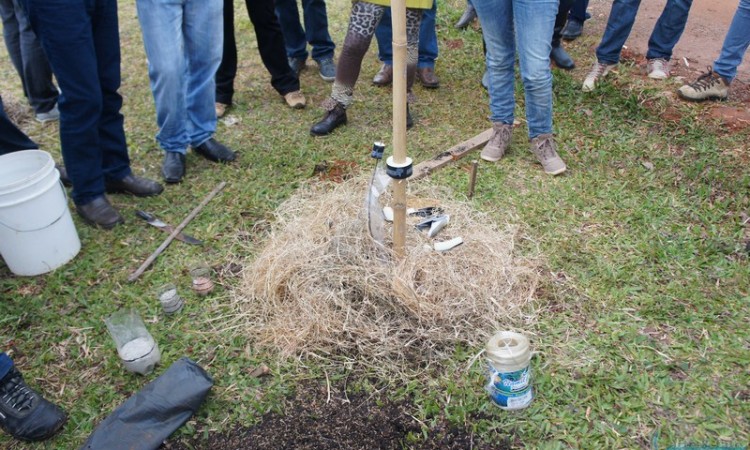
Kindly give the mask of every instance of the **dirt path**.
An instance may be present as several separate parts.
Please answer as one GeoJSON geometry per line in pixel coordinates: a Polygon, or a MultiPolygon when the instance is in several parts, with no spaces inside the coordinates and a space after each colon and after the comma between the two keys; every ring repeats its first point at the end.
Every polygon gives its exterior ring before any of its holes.
{"type": "MultiPolygon", "coordinates": [[[[690,72],[702,71],[718,57],[725,36],[738,5],[738,0],[694,0],[685,31],[674,50],[673,61],[684,66],[683,58],[687,58],[690,72]]],[[[646,54],[648,40],[655,24],[664,7],[666,0],[642,0],[635,24],[626,45],[635,53],[646,54]]],[[[602,29],[605,25],[611,6],[611,0],[590,0],[589,11],[602,29]]],[[[746,83],[750,82],[750,57],[746,56],[739,70],[738,79],[746,83]]]]}

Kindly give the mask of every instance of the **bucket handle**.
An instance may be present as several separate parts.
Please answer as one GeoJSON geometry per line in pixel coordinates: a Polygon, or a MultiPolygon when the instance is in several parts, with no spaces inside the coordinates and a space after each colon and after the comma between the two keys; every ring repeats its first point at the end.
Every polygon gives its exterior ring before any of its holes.
{"type": "MultiPolygon", "coordinates": [[[[64,210],[63,210],[53,222],[44,226],[40,227],[36,229],[26,230],[20,230],[16,229],[0,220],[0,225],[6,228],[16,232],[33,232],[42,230],[58,222],[62,218],[64,214],[64,210]]],[[[68,208],[68,195],[66,190],[61,180],[57,180],[64,194],[65,198],[64,209],[68,208]]]]}

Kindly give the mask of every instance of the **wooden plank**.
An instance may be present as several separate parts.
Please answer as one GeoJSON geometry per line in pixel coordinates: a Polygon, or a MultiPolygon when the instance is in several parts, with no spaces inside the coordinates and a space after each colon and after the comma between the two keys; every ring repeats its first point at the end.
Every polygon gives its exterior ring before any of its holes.
{"type": "Polygon", "coordinates": [[[412,176],[407,179],[409,181],[417,180],[430,174],[434,171],[447,165],[452,162],[462,158],[468,154],[473,150],[485,144],[491,137],[493,129],[491,128],[465,141],[460,143],[437,155],[432,159],[421,162],[414,167],[412,176]]]}

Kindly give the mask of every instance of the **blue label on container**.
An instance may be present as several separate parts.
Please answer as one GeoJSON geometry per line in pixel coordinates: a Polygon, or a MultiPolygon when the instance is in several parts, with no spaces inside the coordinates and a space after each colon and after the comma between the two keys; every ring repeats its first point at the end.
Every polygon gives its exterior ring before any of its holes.
{"type": "Polygon", "coordinates": [[[498,406],[504,409],[519,409],[527,407],[531,402],[533,398],[532,388],[528,387],[521,391],[510,393],[502,390],[496,389],[494,385],[488,384],[487,390],[493,402],[498,406]]]}
{"type": "Polygon", "coordinates": [[[512,393],[525,390],[530,385],[530,377],[531,375],[529,366],[520,370],[512,372],[499,372],[489,363],[489,368],[490,384],[496,389],[508,393],[512,393]]]}

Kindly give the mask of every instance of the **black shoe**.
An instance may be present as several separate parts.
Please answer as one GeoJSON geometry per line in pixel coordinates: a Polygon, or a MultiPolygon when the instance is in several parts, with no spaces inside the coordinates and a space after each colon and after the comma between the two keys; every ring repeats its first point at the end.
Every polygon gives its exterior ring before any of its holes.
{"type": "Polygon", "coordinates": [[[211,138],[202,144],[193,148],[194,151],[210,161],[217,162],[230,162],[236,160],[236,153],[213,138],[211,138]]]}
{"type": "Polygon", "coordinates": [[[476,11],[472,4],[467,2],[466,8],[458,21],[455,25],[455,28],[459,29],[463,29],[467,27],[477,16],[476,11]]]}
{"type": "Polygon", "coordinates": [[[337,104],[332,110],[328,111],[323,119],[312,126],[310,132],[314,136],[322,136],[330,134],[336,128],[347,123],[347,117],[345,107],[341,104],[337,104]]]}
{"type": "Polygon", "coordinates": [[[68,176],[66,168],[63,165],[59,164],[55,164],[55,166],[58,171],[60,176],[60,180],[65,187],[72,187],[72,182],[68,176]]]}
{"type": "Polygon", "coordinates": [[[97,226],[106,229],[110,229],[119,224],[124,223],[124,219],[110,203],[106,197],[102,195],[87,203],[82,205],[76,205],[76,210],[80,217],[90,225],[97,226]]]}
{"type": "Polygon", "coordinates": [[[301,71],[306,67],[306,58],[288,58],[288,63],[290,67],[295,74],[299,78],[301,71]]]}
{"type": "Polygon", "coordinates": [[[572,41],[581,36],[582,34],[584,24],[575,19],[568,19],[568,20],[562,32],[561,37],[566,40],[572,41]]]}
{"type": "Polygon", "coordinates": [[[406,116],[406,127],[407,129],[411,129],[414,125],[414,121],[412,115],[411,115],[409,106],[407,103],[406,116]]]}
{"type": "Polygon", "coordinates": [[[105,189],[107,193],[125,193],[140,197],[146,197],[158,195],[163,191],[163,186],[155,181],[149,179],[138,177],[131,174],[120,180],[105,180],[105,189]]]}
{"type": "Polygon", "coordinates": [[[28,441],[40,441],[49,438],[62,428],[67,419],[66,414],[57,406],[48,401],[27,386],[18,370],[13,366],[9,372],[0,382],[0,427],[15,438],[28,441]]]}
{"type": "Polygon", "coordinates": [[[550,59],[554,62],[557,67],[567,70],[571,70],[575,68],[575,64],[573,60],[561,45],[556,47],[552,47],[550,55],[550,59]]]}
{"type": "Polygon", "coordinates": [[[163,162],[161,171],[163,178],[166,182],[171,184],[180,182],[186,173],[185,164],[186,156],[177,152],[165,152],[165,156],[163,162]]]}

